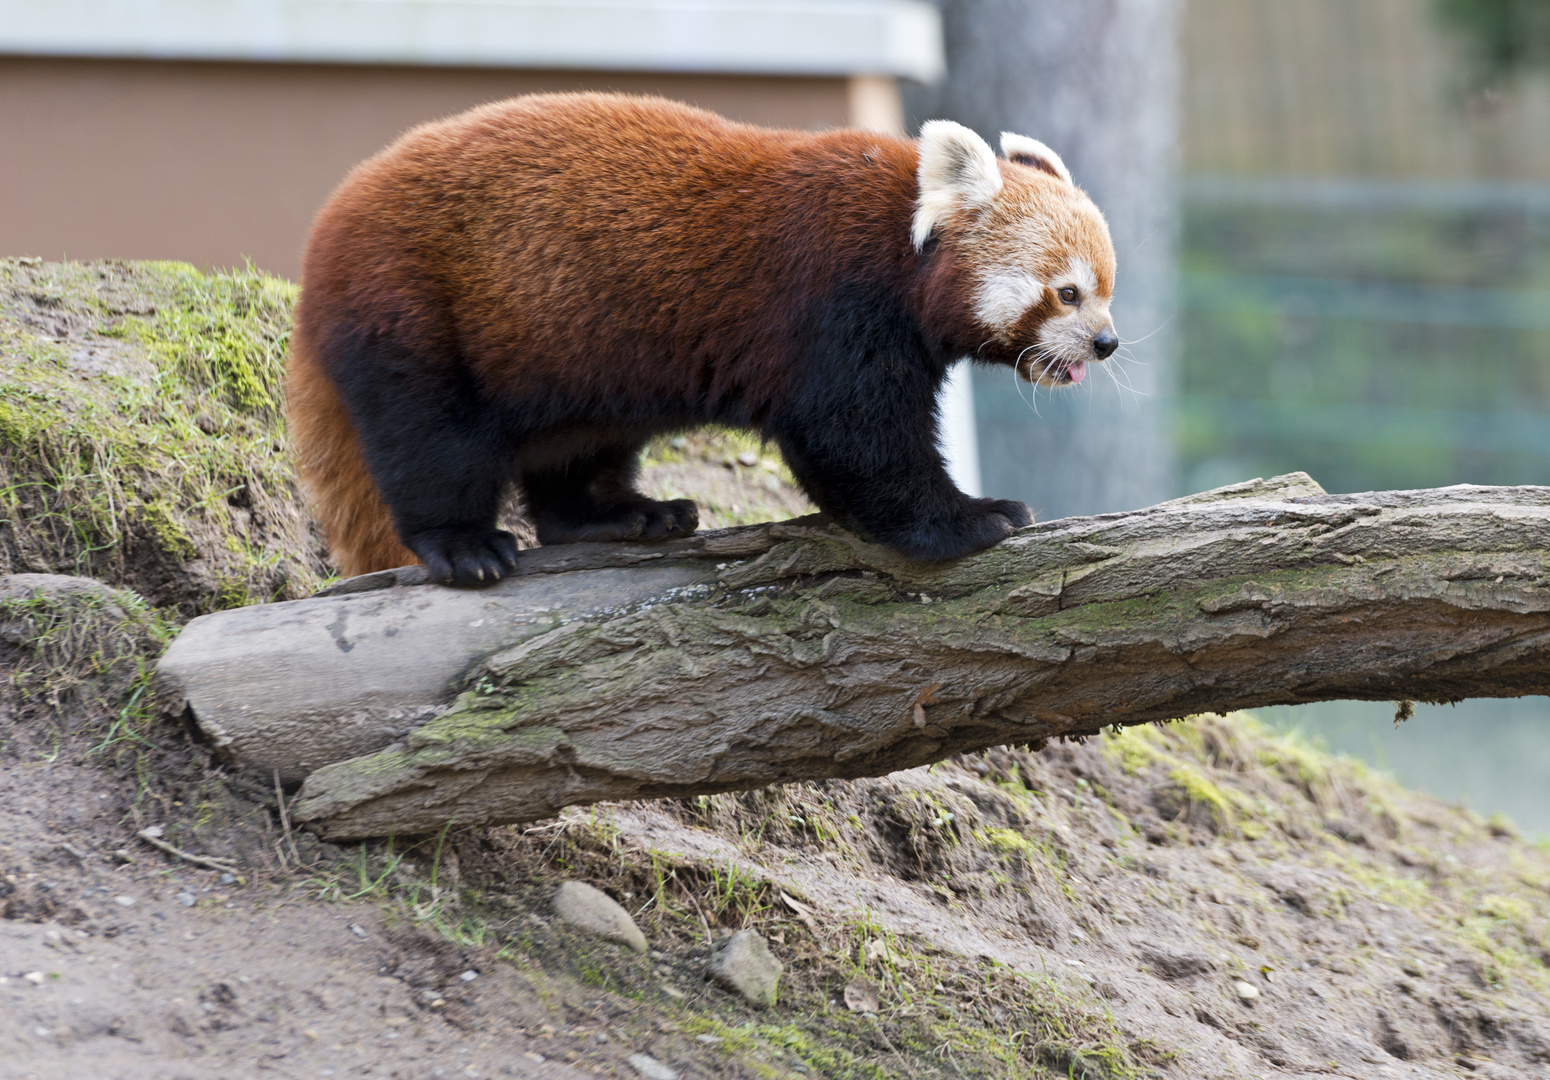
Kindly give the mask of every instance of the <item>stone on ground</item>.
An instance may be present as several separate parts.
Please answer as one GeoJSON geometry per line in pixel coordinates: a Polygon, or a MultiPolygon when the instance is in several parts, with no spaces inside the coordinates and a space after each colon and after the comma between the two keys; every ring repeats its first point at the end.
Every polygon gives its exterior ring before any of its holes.
{"type": "Polygon", "coordinates": [[[628,1063],[646,1080],[679,1080],[680,1073],[649,1055],[642,1053],[636,1053],[628,1057],[628,1063]]]}
{"type": "Polygon", "coordinates": [[[782,964],[772,955],[764,938],[754,931],[745,929],[737,933],[716,948],[709,962],[708,973],[712,978],[757,1006],[765,1007],[774,1006],[782,964]]]}
{"type": "Polygon", "coordinates": [[[571,881],[563,883],[554,899],[554,912],[564,921],[580,929],[604,938],[622,943],[638,953],[645,953],[647,949],[646,939],[624,908],[601,891],[584,883],[571,881]]]}

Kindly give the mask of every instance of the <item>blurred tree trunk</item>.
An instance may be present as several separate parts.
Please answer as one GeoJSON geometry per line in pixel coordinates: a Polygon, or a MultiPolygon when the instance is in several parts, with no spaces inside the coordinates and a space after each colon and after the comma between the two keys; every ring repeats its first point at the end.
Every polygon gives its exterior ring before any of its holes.
{"type": "Polygon", "coordinates": [[[975,371],[981,469],[986,494],[1023,498],[1042,518],[1134,509],[1174,495],[1176,460],[1168,408],[1176,375],[1173,278],[1179,217],[1176,186],[1180,64],[1178,36],[1181,0],[942,0],[948,68],[943,84],[907,90],[906,105],[913,126],[933,117],[951,118],[972,127],[995,145],[1003,129],[1041,139],[1057,150],[1109,219],[1119,259],[1119,280],[1114,312],[1120,337],[1127,341],[1153,335],[1129,348],[1135,359],[1106,365],[1126,390],[1095,368],[1085,386],[1056,395],[1016,386],[1004,371],[975,371]],[[1036,400],[1037,415],[1023,399],[1036,400]]]}

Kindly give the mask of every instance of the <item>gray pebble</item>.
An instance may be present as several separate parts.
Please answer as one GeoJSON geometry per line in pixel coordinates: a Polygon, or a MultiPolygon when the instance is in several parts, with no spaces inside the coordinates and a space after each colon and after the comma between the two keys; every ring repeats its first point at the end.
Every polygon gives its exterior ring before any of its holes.
{"type": "Polygon", "coordinates": [[[580,882],[564,882],[554,898],[554,912],[564,921],[578,928],[626,945],[637,953],[645,953],[648,949],[646,939],[624,908],[605,894],[591,886],[580,882]]]}
{"type": "Polygon", "coordinates": [[[716,948],[710,959],[708,974],[718,982],[736,992],[755,1005],[768,1007],[775,1004],[779,978],[783,965],[772,955],[764,938],[754,931],[745,929],[737,933],[716,948]]]}
{"type": "Polygon", "coordinates": [[[638,1073],[647,1080],[679,1080],[680,1073],[676,1070],[646,1054],[638,1053],[629,1056],[627,1060],[638,1073]]]}

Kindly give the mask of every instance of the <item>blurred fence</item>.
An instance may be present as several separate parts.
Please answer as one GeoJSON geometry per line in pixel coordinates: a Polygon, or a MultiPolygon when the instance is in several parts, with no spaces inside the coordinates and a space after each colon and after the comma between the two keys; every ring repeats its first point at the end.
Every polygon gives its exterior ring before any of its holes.
{"type": "Polygon", "coordinates": [[[1439,17],[1440,3],[1429,0],[1188,0],[1185,19],[1184,160],[1189,172],[1238,175],[1496,177],[1550,179],[1550,79],[1505,80],[1487,90],[1476,82],[1472,41],[1456,23],[1439,17]]]}

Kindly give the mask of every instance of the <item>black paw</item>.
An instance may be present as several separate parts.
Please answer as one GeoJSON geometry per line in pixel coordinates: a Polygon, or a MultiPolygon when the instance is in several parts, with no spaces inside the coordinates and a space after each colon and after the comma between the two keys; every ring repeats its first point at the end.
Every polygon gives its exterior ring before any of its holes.
{"type": "Polygon", "coordinates": [[[993,515],[1006,519],[1011,525],[1013,531],[1030,525],[1033,521],[1033,512],[1027,504],[1014,500],[974,500],[988,504],[988,508],[993,515]]]}
{"type": "Polygon", "coordinates": [[[699,521],[697,504],[691,500],[673,500],[660,502],[649,502],[640,507],[640,528],[639,537],[643,539],[655,539],[690,535],[697,529],[699,521]]]}
{"type": "Polygon", "coordinates": [[[468,530],[429,530],[411,538],[407,545],[425,563],[430,580],[459,587],[485,585],[499,581],[517,566],[518,550],[514,536],[504,530],[485,528],[468,530]]]}
{"type": "Polygon", "coordinates": [[[698,506],[691,500],[654,501],[642,500],[612,507],[605,513],[584,522],[565,521],[552,516],[538,515],[535,521],[535,527],[540,543],[546,545],[587,541],[649,540],[691,535],[698,526],[698,506]]]}
{"type": "Polygon", "coordinates": [[[1032,512],[1026,504],[1017,501],[966,497],[951,516],[922,523],[891,544],[909,558],[925,561],[941,561],[963,557],[993,546],[1033,520],[1032,512]]]}

